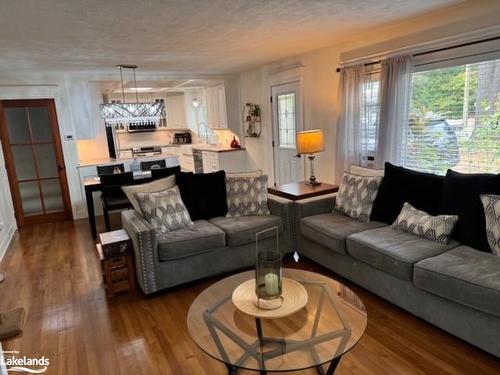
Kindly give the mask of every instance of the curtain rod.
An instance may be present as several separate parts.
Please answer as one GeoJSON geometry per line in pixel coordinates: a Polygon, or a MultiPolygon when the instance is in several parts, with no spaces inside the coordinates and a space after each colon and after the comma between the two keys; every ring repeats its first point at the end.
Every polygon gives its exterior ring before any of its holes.
{"type": "MultiPolygon", "coordinates": [[[[500,36],[494,36],[496,37],[492,37],[471,42],[461,43],[456,45],[445,47],[435,49],[427,51],[425,51],[413,54],[414,57],[418,56],[422,56],[433,53],[440,52],[457,48],[465,47],[467,46],[488,42],[498,40],[500,40],[500,36]]],[[[375,65],[381,63],[382,59],[379,60],[368,62],[362,65],[367,66],[375,65]]],[[[337,73],[340,72],[341,68],[337,68],[336,71],[337,73]]]]}

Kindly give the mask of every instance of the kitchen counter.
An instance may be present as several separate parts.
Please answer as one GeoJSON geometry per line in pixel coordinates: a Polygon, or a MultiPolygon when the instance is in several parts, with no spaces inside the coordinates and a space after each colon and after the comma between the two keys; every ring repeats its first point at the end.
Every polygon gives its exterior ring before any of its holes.
{"type": "Polygon", "coordinates": [[[206,146],[192,146],[193,150],[203,151],[220,152],[226,152],[241,151],[245,151],[245,147],[239,148],[234,148],[218,146],[212,146],[208,145],[206,146]]]}
{"type": "MultiPolygon", "coordinates": [[[[113,164],[121,162],[128,162],[133,160],[133,157],[124,157],[120,158],[115,159],[111,158],[95,159],[83,160],[78,163],[77,168],[82,167],[113,164]]],[[[171,157],[177,157],[177,154],[166,154],[162,153],[157,155],[147,156],[138,156],[136,160],[140,161],[155,160],[168,158],[171,157]]]]}
{"type": "MultiPolygon", "coordinates": [[[[196,143],[198,144],[171,144],[159,146],[157,147],[168,148],[172,148],[171,152],[148,156],[136,156],[139,161],[163,159],[165,158],[178,156],[178,149],[188,149],[200,151],[205,151],[221,153],[240,151],[245,151],[245,148],[232,148],[225,146],[211,145],[196,143]]],[[[109,158],[93,159],[81,160],[77,166],[78,167],[84,167],[100,165],[107,165],[122,162],[130,162],[135,158],[127,156],[128,157],[119,157],[115,159],[109,158]]],[[[119,151],[131,151],[131,149],[123,149],[119,151]]]]}

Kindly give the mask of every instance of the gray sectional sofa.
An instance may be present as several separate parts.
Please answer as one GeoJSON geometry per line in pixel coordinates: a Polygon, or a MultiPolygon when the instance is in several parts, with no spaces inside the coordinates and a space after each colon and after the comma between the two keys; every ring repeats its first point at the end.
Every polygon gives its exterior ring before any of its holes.
{"type": "Polygon", "coordinates": [[[295,213],[300,233],[298,246],[303,255],[417,316],[495,355],[500,357],[500,257],[465,246],[453,240],[444,245],[407,233],[396,231],[386,224],[375,222],[364,223],[343,215],[332,212],[336,196],[332,195],[295,202],[295,213]]]}
{"type": "MultiPolygon", "coordinates": [[[[151,225],[133,210],[122,211],[122,225],[131,238],[133,242],[138,283],[145,294],[151,294],[161,290],[188,282],[254,265],[255,260],[256,240],[255,236],[257,232],[276,226],[279,228],[279,249],[284,253],[290,251],[292,235],[290,231],[293,211],[293,205],[291,201],[276,197],[267,199],[271,215],[248,216],[232,218],[218,217],[208,220],[201,220],[193,221],[195,225],[158,236],[151,225]]],[[[258,246],[269,247],[275,246],[275,240],[271,231],[258,246]]]]}

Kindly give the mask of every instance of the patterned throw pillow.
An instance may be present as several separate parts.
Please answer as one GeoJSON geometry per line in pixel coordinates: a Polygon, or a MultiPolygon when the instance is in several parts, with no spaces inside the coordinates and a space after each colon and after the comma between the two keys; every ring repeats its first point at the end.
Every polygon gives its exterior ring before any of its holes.
{"type": "Polygon", "coordinates": [[[423,211],[418,210],[410,204],[405,202],[400,213],[392,225],[392,228],[405,232],[406,232],[443,244],[447,244],[449,240],[450,235],[454,228],[458,220],[458,215],[442,215],[432,216],[423,211]]]}
{"type": "Polygon", "coordinates": [[[258,177],[226,177],[226,185],[228,212],[225,217],[234,217],[256,215],[268,215],[270,212],[267,203],[267,187],[268,175],[263,175],[258,177]]]}
{"type": "Polygon", "coordinates": [[[353,218],[364,222],[368,222],[371,214],[373,203],[377,195],[378,190],[383,177],[379,176],[360,176],[344,172],[335,203],[334,211],[335,210],[353,218]]]}
{"type": "Polygon", "coordinates": [[[491,250],[495,255],[500,256],[500,195],[480,195],[480,198],[483,204],[484,208],[486,223],[486,230],[488,242],[490,246],[491,250]]]}
{"type": "Polygon", "coordinates": [[[159,233],[167,233],[193,224],[187,209],[182,200],[178,187],[174,187],[160,192],[146,193],[134,193],[137,199],[141,208],[144,217],[148,222],[152,224],[159,233]]]}

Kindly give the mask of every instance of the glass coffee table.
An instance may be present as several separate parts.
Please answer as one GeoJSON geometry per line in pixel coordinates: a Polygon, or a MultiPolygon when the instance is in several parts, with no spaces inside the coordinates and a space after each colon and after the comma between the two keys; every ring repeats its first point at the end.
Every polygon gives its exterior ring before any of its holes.
{"type": "Polygon", "coordinates": [[[308,302],[304,308],[287,317],[278,319],[259,319],[241,312],[234,307],[231,299],[233,290],[244,281],[254,278],[254,271],[243,272],[226,278],[205,289],[194,301],[189,310],[187,318],[188,329],[193,340],[206,354],[224,363],[230,374],[236,374],[240,369],[258,371],[262,374],[280,371],[295,371],[316,368],[319,374],[333,374],[342,356],[346,353],[359,341],[365,330],[367,322],[367,314],[364,305],[357,295],[344,285],[330,278],[312,272],[294,269],[283,269],[283,276],[300,282],[308,291],[308,302]]]}

